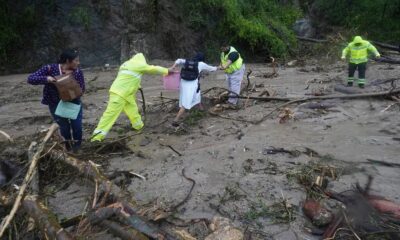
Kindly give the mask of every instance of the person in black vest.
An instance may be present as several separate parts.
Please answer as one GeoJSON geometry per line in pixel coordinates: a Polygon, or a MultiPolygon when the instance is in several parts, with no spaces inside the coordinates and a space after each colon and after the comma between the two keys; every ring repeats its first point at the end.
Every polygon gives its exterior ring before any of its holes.
{"type": "Polygon", "coordinates": [[[181,66],[181,76],[179,98],[179,105],[180,109],[177,114],[172,124],[174,127],[179,126],[179,119],[184,113],[186,109],[188,110],[201,102],[201,97],[199,81],[199,74],[203,71],[215,71],[219,68],[212,66],[210,66],[205,63],[204,54],[199,52],[191,59],[177,59],[174,64],[171,68],[175,68],[177,66],[181,66]]]}

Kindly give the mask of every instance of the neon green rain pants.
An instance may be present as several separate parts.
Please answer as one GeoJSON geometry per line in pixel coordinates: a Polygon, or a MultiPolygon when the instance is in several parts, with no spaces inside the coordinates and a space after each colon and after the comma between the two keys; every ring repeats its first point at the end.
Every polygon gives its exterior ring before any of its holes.
{"type": "Polygon", "coordinates": [[[91,141],[102,141],[110,130],[115,122],[118,118],[122,111],[127,115],[132,125],[133,129],[138,130],[143,129],[144,124],[139,113],[137,105],[134,97],[136,94],[132,94],[132,99],[127,100],[117,94],[110,92],[109,101],[106,109],[101,118],[97,127],[92,136],[91,141]]]}

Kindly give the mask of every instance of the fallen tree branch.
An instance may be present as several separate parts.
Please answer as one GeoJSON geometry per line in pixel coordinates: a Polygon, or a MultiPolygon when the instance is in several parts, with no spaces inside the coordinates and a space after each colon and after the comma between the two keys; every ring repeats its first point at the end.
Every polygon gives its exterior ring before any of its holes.
{"type": "Polygon", "coordinates": [[[374,41],[370,41],[374,44],[380,47],[385,48],[390,50],[399,51],[400,53],[400,46],[395,46],[390,44],[374,41]]]}
{"type": "Polygon", "coordinates": [[[94,182],[98,183],[104,193],[103,198],[101,203],[97,204],[97,207],[103,206],[108,196],[111,194],[113,198],[117,203],[112,207],[117,208],[121,209],[112,211],[120,211],[114,213],[125,219],[130,226],[150,237],[157,239],[175,239],[147,220],[137,214],[140,210],[136,203],[131,200],[129,192],[124,191],[117,186],[113,185],[111,181],[93,164],[85,162],[65,154],[61,151],[53,150],[51,154],[51,158],[59,159],[78,170],[81,176],[87,177],[94,182]],[[129,200],[129,204],[125,203],[129,200]]]}
{"type": "Polygon", "coordinates": [[[378,58],[374,59],[375,61],[380,62],[394,64],[400,64],[400,59],[394,59],[387,57],[383,57],[385,56],[378,58]]]}
{"type": "MultiPolygon", "coordinates": [[[[47,236],[47,239],[68,240],[75,239],[55,220],[57,219],[54,213],[49,210],[42,202],[38,201],[36,195],[26,195],[22,201],[22,207],[25,212],[35,221],[35,225],[38,226],[43,236],[47,236]]],[[[2,207],[11,206],[16,199],[2,191],[0,191],[0,203],[2,207]]],[[[29,227],[27,230],[29,231],[29,227]]]]}
{"type": "Polygon", "coordinates": [[[118,237],[122,239],[123,240],[148,240],[150,239],[136,230],[129,227],[122,227],[117,223],[113,221],[107,220],[103,220],[103,221],[99,223],[99,225],[108,229],[113,235],[118,237]]]}
{"type": "Polygon", "coordinates": [[[298,40],[311,42],[318,43],[325,43],[329,41],[325,39],[317,39],[304,37],[296,36],[296,37],[298,40]]]}
{"type": "Polygon", "coordinates": [[[51,157],[55,159],[59,159],[68,165],[74,167],[83,177],[87,177],[91,180],[96,184],[99,184],[99,187],[102,193],[104,193],[103,198],[103,203],[108,196],[111,192],[112,188],[112,182],[103,174],[99,170],[96,165],[89,162],[83,162],[76,158],[70,156],[66,154],[62,151],[56,150],[51,151],[51,157]]]}
{"type": "Polygon", "coordinates": [[[36,196],[31,195],[25,197],[22,203],[24,210],[34,219],[36,224],[40,229],[42,233],[47,239],[66,240],[70,240],[74,239],[68,232],[63,229],[57,221],[55,215],[47,208],[46,208],[44,204],[36,200],[36,196]]]}
{"type": "Polygon", "coordinates": [[[247,99],[251,99],[265,101],[270,101],[274,100],[279,101],[288,101],[292,100],[290,98],[280,97],[255,97],[238,95],[238,94],[229,90],[225,88],[219,87],[213,87],[211,88],[206,90],[201,94],[205,94],[211,91],[212,90],[218,89],[226,91],[229,93],[230,93],[234,94],[228,97],[231,98],[247,99]]]}
{"type": "Polygon", "coordinates": [[[42,142],[38,147],[38,149],[34,155],[33,156],[30,162],[30,166],[26,174],[23,182],[21,186],[13,207],[10,213],[3,220],[0,227],[0,238],[2,237],[6,229],[15,215],[22,200],[23,200],[25,191],[27,187],[28,187],[33,176],[35,171],[36,166],[40,158],[42,151],[43,151],[46,144],[55,131],[58,129],[58,125],[54,123],[50,127],[45,137],[42,142]]]}
{"type": "Polygon", "coordinates": [[[174,206],[171,207],[168,211],[172,213],[174,212],[188,200],[193,190],[196,183],[193,179],[186,176],[185,172],[185,168],[183,168],[182,171],[182,175],[183,177],[193,183],[188,193],[184,199],[174,206]]]}
{"type": "Polygon", "coordinates": [[[89,213],[87,218],[83,221],[89,222],[93,225],[99,225],[108,228],[112,234],[119,237],[123,239],[129,239],[149,240],[146,236],[136,230],[129,228],[125,229],[115,222],[108,220],[112,217],[117,215],[117,213],[122,211],[122,204],[116,203],[108,206],[100,208],[93,212],[89,213]]]}
{"type": "MultiPolygon", "coordinates": [[[[351,99],[358,98],[379,97],[395,95],[400,93],[400,88],[396,89],[382,92],[368,93],[355,94],[347,95],[332,95],[320,96],[316,96],[305,98],[294,99],[286,98],[277,98],[271,97],[257,98],[260,100],[269,100],[288,101],[285,103],[280,105],[258,120],[251,120],[235,118],[230,117],[221,115],[220,114],[212,113],[211,114],[219,117],[231,120],[251,123],[256,125],[262,122],[273,113],[278,110],[291,104],[304,102],[312,100],[316,100],[337,99],[351,99]]],[[[241,96],[231,96],[233,97],[244,98],[248,97],[241,96]]],[[[250,99],[255,99],[255,97],[250,97],[250,99]]]]}
{"type": "Polygon", "coordinates": [[[282,104],[271,111],[260,119],[256,121],[253,122],[253,124],[258,124],[262,122],[269,116],[276,111],[282,108],[294,103],[298,103],[312,100],[316,100],[335,99],[349,99],[360,98],[375,97],[379,97],[391,95],[400,93],[400,89],[394,89],[396,90],[391,91],[393,90],[383,92],[367,93],[358,94],[346,95],[336,95],[318,96],[299,99],[295,99],[283,104],[282,104]]]}
{"type": "Polygon", "coordinates": [[[368,159],[366,160],[368,161],[364,163],[378,165],[389,167],[400,167],[400,164],[396,163],[393,163],[380,160],[368,159]]]}
{"type": "Polygon", "coordinates": [[[183,156],[181,153],[174,149],[171,145],[167,145],[160,143],[158,143],[162,146],[167,147],[171,149],[171,150],[177,154],[179,155],[177,156],[183,156]]]}
{"type": "Polygon", "coordinates": [[[10,135],[5,132],[1,130],[0,129],[0,134],[4,136],[9,142],[14,142],[12,138],[11,139],[10,135]]]}
{"type": "Polygon", "coordinates": [[[369,86],[376,86],[378,85],[387,83],[400,80],[400,78],[398,77],[396,78],[392,78],[380,80],[376,80],[372,81],[368,84],[366,85],[369,86]]]}
{"type": "Polygon", "coordinates": [[[144,93],[142,88],[139,88],[140,94],[141,92],[142,102],[143,118],[144,118],[143,122],[147,121],[146,120],[146,105],[144,93]]]}

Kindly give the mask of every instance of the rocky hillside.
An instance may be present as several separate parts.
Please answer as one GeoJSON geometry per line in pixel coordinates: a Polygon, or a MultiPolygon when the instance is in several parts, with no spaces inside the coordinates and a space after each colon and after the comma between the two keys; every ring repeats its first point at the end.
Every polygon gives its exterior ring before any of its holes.
{"type": "MultiPolygon", "coordinates": [[[[178,11],[174,1],[160,0],[92,0],[86,1],[74,0],[70,1],[42,0],[32,5],[26,0],[18,3],[16,7],[5,9],[11,12],[17,9],[30,17],[32,27],[24,30],[17,42],[11,42],[8,46],[15,45],[8,56],[12,55],[12,58],[8,58],[1,69],[3,73],[20,72],[29,71],[46,62],[54,62],[62,49],[72,47],[79,48],[82,67],[109,64],[118,64],[129,57],[133,51],[140,51],[150,58],[169,58],[189,54],[195,50],[196,44],[196,33],[185,27],[183,17],[178,11]]],[[[18,22],[22,27],[27,26],[25,15],[25,22],[18,22]]]]}

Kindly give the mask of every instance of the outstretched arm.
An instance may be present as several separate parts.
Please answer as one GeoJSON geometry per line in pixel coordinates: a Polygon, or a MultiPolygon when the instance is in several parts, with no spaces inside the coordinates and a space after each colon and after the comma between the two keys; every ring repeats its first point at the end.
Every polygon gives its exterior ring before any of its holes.
{"type": "Polygon", "coordinates": [[[232,61],[231,60],[227,60],[227,63],[225,64],[220,63],[222,64],[218,67],[222,70],[225,70],[227,68],[232,64],[232,61]]]}
{"type": "Polygon", "coordinates": [[[203,62],[199,62],[199,71],[204,71],[202,70],[213,72],[211,71],[216,71],[218,68],[214,66],[207,65],[207,64],[203,62]]]}
{"type": "Polygon", "coordinates": [[[33,73],[28,77],[27,81],[29,84],[36,85],[41,85],[46,84],[51,82],[55,82],[56,80],[54,77],[50,76],[49,75],[49,70],[50,66],[49,65],[45,65],[37,71],[33,73]]]}
{"type": "Polygon", "coordinates": [[[370,44],[368,48],[368,51],[372,52],[375,56],[375,57],[380,58],[380,54],[377,50],[376,47],[371,44],[370,44]]]}

